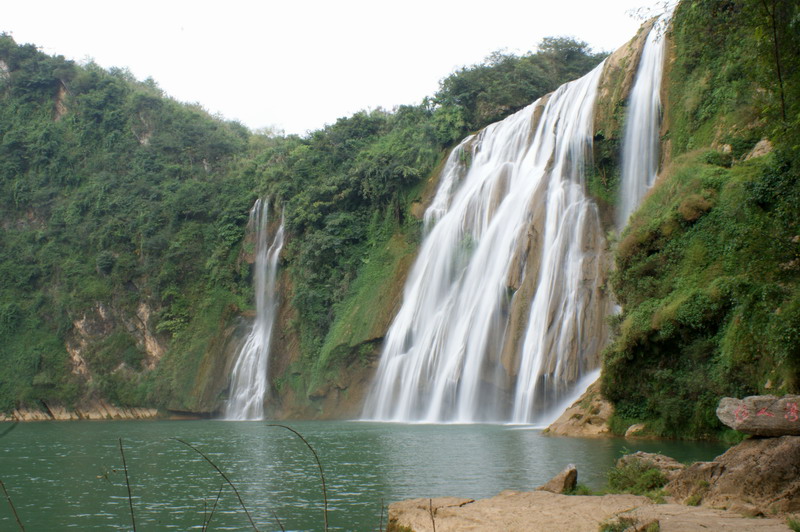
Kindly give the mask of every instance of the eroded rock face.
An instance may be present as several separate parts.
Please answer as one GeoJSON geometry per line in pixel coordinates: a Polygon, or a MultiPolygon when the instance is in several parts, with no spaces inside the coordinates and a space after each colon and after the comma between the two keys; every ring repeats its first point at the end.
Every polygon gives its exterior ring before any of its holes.
{"type": "Polygon", "coordinates": [[[745,160],[766,155],[772,152],[773,147],[771,143],[768,138],[763,138],[758,142],[748,154],[745,158],[745,160]]]}
{"type": "Polygon", "coordinates": [[[601,396],[599,379],[589,387],[586,392],[553,423],[544,432],[548,434],[560,436],[610,436],[610,429],[608,425],[608,421],[613,413],[613,405],[601,396]]]}
{"type": "MultiPolygon", "coordinates": [[[[632,87],[645,42],[655,20],[655,19],[642,25],[636,36],[613,52],[606,60],[603,73],[599,83],[598,101],[611,104],[617,101],[626,99],[632,87]]],[[[613,117],[604,115],[602,109],[596,112],[596,119],[606,126],[613,117]]]]}
{"type": "Polygon", "coordinates": [[[158,338],[151,323],[152,308],[143,302],[138,305],[135,315],[128,315],[112,306],[101,303],[96,303],[95,307],[73,322],[73,329],[66,343],[66,349],[70,355],[72,363],[72,372],[90,382],[92,378],[91,370],[83,356],[91,344],[103,339],[114,332],[116,328],[122,327],[132,336],[137,345],[145,354],[144,366],[146,370],[153,370],[166,351],[164,343],[158,338]]]}
{"type": "Polygon", "coordinates": [[[89,383],[93,380],[87,363],[83,355],[92,341],[109,335],[115,326],[107,306],[98,303],[95,308],[80,319],[73,322],[73,330],[65,345],[66,349],[69,354],[72,365],[72,373],[84,379],[89,383]]]}
{"type": "Polygon", "coordinates": [[[57,121],[61,120],[66,114],[68,111],[66,104],[66,100],[68,93],[66,86],[62,83],[60,83],[54,107],[54,120],[57,121]]]}
{"type": "Polygon", "coordinates": [[[665,489],[679,501],[699,503],[707,506],[728,508],[750,515],[772,515],[776,513],[791,513],[800,512],[800,436],[785,436],[777,438],[755,438],[746,440],[710,462],[699,462],[689,466],[668,483],[665,489]]]}
{"type": "Polygon", "coordinates": [[[800,436],[800,395],[787,395],[780,397],[768,395],[744,397],[744,399],[722,398],[716,411],[717,416],[723,424],[736,430],[747,434],[772,437],[788,435],[800,436]]]}
{"type": "Polygon", "coordinates": [[[138,306],[136,315],[138,322],[133,322],[137,333],[137,343],[141,344],[147,356],[145,361],[145,365],[148,370],[153,370],[164,354],[166,350],[165,346],[156,336],[151,325],[151,321],[152,309],[145,303],[143,302],[138,306]]]}

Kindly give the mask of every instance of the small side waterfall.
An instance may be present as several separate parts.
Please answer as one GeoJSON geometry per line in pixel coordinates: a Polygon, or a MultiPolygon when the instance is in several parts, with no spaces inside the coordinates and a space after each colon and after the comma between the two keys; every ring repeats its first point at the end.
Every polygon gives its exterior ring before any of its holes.
{"type": "Polygon", "coordinates": [[[584,191],[583,174],[591,150],[594,102],[602,69],[602,64],[581,79],[562,86],[553,94],[464,140],[452,153],[444,169],[437,194],[425,215],[426,235],[406,285],[403,303],[387,334],[377,373],[364,407],[364,418],[391,421],[456,422],[501,421],[532,423],[582,376],[598,367],[608,304],[600,289],[603,280],[600,260],[605,244],[596,208],[584,191]]]}
{"type": "Polygon", "coordinates": [[[275,285],[278,259],[283,245],[284,225],[282,220],[275,234],[270,237],[268,229],[269,201],[258,199],[251,210],[249,224],[256,231],[255,274],[256,317],[250,333],[239,352],[231,375],[230,396],[226,406],[225,418],[231,420],[257,420],[263,418],[263,404],[268,386],[267,369],[271,335],[278,308],[278,296],[275,285]]]}
{"type": "Polygon", "coordinates": [[[653,184],[656,178],[659,164],[659,134],[661,122],[661,105],[660,92],[666,39],[663,30],[671,15],[671,8],[651,28],[643,48],[634,84],[630,94],[623,138],[620,191],[620,199],[617,211],[617,227],[621,231],[647,191],[653,184]]]}

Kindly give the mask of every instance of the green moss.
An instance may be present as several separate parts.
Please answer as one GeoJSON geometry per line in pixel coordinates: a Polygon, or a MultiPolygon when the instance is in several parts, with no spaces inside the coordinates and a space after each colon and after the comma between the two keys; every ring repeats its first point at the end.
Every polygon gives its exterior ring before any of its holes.
{"type": "MultiPolygon", "coordinates": [[[[766,19],[760,17],[756,3],[745,1],[687,0],[680,4],[673,19],[670,56],[665,74],[665,125],[671,161],[616,245],[612,285],[624,311],[613,323],[614,340],[605,353],[604,391],[617,407],[612,423],[618,433],[634,422],[644,422],[656,434],[673,437],[730,438],[731,434],[721,426],[714,413],[719,398],[764,393],[784,393],[798,390],[798,348],[796,303],[800,287],[799,248],[794,239],[800,231],[800,189],[798,171],[787,151],[747,161],[743,160],[759,139],[772,132],[778,142],[787,135],[765,122],[765,117],[774,116],[775,83],[764,84],[770,49],[763,40],[766,19]]],[[[786,61],[796,61],[797,38],[787,43],[786,61]]]]}
{"type": "Polygon", "coordinates": [[[669,136],[673,156],[716,143],[734,145],[733,158],[740,159],[761,137],[763,126],[759,121],[759,107],[765,105],[765,93],[759,89],[758,82],[752,74],[754,51],[758,46],[752,27],[742,23],[741,16],[746,20],[748,16],[741,6],[728,10],[721,2],[707,1],[683,2],[675,14],[671,34],[674,61],[667,62],[667,77],[670,81],[667,88],[669,136]]]}
{"type": "Polygon", "coordinates": [[[617,268],[611,280],[624,311],[615,324],[615,339],[605,354],[604,391],[617,406],[617,432],[633,422],[646,422],[656,434],[676,437],[720,437],[722,429],[714,413],[718,400],[725,395],[739,396],[764,392],[769,381],[773,392],[783,393],[798,389],[796,355],[798,348],[796,302],[800,284],[800,269],[793,265],[799,251],[793,242],[798,224],[775,214],[787,209],[797,212],[795,201],[796,187],[788,185],[763,208],[754,205],[750,189],[762,198],[758,184],[771,177],[776,161],[767,157],[732,166],[730,170],[704,165],[702,152],[678,160],[638,211],[616,249],[617,268]]]}
{"type": "Polygon", "coordinates": [[[149,387],[151,391],[149,400],[161,406],[165,406],[171,409],[204,412],[212,411],[217,406],[218,394],[225,389],[228,376],[220,373],[225,361],[221,358],[227,327],[235,315],[242,301],[223,289],[216,289],[206,293],[187,324],[173,339],[166,354],[153,374],[149,378],[153,380],[149,387]]]}
{"type": "Polygon", "coordinates": [[[401,233],[396,233],[386,240],[376,242],[364,259],[363,265],[351,286],[349,294],[334,310],[336,316],[326,337],[313,368],[309,386],[310,391],[327,379],[326,375],[334,374],[340,369],[357,361],[365,365],[381,341],[396,311],[406,274],[415,254],[416,246],[401,233]]]}

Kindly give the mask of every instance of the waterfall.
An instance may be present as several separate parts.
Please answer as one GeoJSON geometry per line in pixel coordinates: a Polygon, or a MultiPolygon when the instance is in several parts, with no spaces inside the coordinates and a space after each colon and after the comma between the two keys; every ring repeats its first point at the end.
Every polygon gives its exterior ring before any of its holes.
{"type": "Polygon", "coordinates": [[[620,232],[647,191],[653,184],[656,178],[659,164],[659,155],[661,111],[660,91],[666,39],[663,30],[671,15],[672,7],[652,26],[643,48],[633,87],[630,94],[623,138],[620,192],[620,199],[617,211],[617,224],[620,232]]]}
{"type": "Polygon", "coordinates": [[[376,376],[364,406],[363,417],[374,420],[424,422],[535,421],[553,402],[565,396],[576,381],[599,366],[599,352],[605,339],[604,317],[608,310],[602,291],[601,257],[605,244],[596,208],[584,192],[583,175],[592,142],[594,101],[602,68],[602,64],[584,77],[563,86],[553,94],[464,140],[451,154],[443,170],[437,194],[425,215],[425,238],[406,284],[402,305],[388,331],[376,376]]]}
{"type": "Polygon", "coordinates": [[[232,420],[257,420],[263,418],[263,405],[268,385],[267,371],[271,334],[278,308],[278,296],[275,285],[278,259],[283,243],[284,226],[282,218],[279,228],[271,238],[268,229],[269,201],[258,199],[250,212],[249,226],[256,231],[255,270],[254,280],[256,303],[256,317],[251,330],[238,354],[231,376],[230,393],[225,412],[225,418],[232,420]]]}

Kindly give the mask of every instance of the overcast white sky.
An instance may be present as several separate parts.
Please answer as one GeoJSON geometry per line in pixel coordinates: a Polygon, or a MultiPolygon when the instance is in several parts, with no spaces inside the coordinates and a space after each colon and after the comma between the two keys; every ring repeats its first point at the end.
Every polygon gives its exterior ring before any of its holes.
{"type": "Polygon", "coordinates": [[[478,63],[496,49],[526,53],[547,36],[574,36],[587,42],[597,51],[615,49],[633,36],[640,22],[627,14],[631,9],[656,5],[656,0],[437,0],[295,0],[227,1],[141,0],[134,2],[106,0],[8,1],[0,14],[0,30],[11,34],[18,43],[34,43],[47,53],[81,61],[91,58],[104,67],[126,67],[140,80],[151,76],[167,94],[181,101],[200,103],[205,109],[257,129],[270,126],[299,135],[361,110],[417,103],[437,90],[439,80],[462,66],[478,63]]]}

